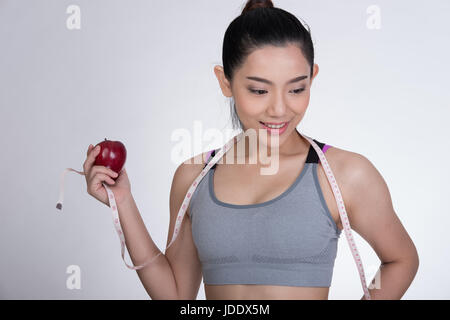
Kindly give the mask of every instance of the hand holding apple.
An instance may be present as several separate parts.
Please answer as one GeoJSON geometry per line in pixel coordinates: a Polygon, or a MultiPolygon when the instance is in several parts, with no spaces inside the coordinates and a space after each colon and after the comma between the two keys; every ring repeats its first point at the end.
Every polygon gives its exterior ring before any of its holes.
{"type": "Polygon", "coordinates": [[[119,204],[131,196],[131,186],[124,166],[126,159],[126,147],[119,141],[112,141],[106,139],[96,145],[97,149],[91,145],[88,148],[86,161],[83,166],[87,185],[87,192],[96,199],[109,206],[109,201],[107,193],[102,184],[105,183],[114,193],[116,203],[119,204]]]}

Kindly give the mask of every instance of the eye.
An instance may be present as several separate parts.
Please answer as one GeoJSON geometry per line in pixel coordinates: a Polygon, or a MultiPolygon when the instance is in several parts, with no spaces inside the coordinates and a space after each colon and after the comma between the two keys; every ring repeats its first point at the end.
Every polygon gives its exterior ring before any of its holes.
{"type": "Polygon", "coordinates": [[[257,95],[262,95],[265,91],[266,93],[266,90],[256,89],[249,89],[249,91],[257,95]]]}
{"type": "Polygon", "coordinates": [[[293,94],[299,94],[305,90],[304,88],[301,88],[297,89],[291,91],[296,92],[293,94]]]}

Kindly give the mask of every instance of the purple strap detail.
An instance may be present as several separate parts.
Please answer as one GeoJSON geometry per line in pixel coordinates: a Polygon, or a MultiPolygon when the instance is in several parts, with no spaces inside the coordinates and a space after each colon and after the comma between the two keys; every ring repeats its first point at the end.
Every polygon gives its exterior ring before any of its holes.
{"type": "Polygon", "coordinates": [[[210,151],[209,151],[206,159],[206,163],[208,163],[208,161],[211,155],[214,150],[214,149],[210,151]]]}

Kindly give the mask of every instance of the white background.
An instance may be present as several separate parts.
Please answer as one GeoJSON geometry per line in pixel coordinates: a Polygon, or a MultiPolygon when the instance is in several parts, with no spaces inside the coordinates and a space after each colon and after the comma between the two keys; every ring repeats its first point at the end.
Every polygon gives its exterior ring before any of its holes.
{"type": "MultiPolygon", "coordinates": [[[[96,144],[105,138],[123,141],[128,151],[126,166],[139,210],[155,243],[164,252],[169,224],[169,193],[173,174],[180,162],[172,161],[171,152],[176,142],[171,140],[172,133],[181,128],[193,131],[194,121],[200,121],[204,130],[231,128],[228,99],[223,96],[213,72],[214,65],[221,64],[223,35],[230,22],[240,14],[245,1],[79,1],[2,1],[0,5],[0,134],[1,138],[0,299],[150,299],[135,272],[126,268],[120,256],[120,245],[108,208],[87,194],[84,176],[72,173],[66,175],[64,211],[56,210],[61,172],[68,167],[81,170],[89,144],[96,144]],[[81,269],[81,289],[66,289],[66,267],[77,264],[81,269]],[[78,5],[81,10],[81,30],[69,30],[66,26],[68,5],[78,5]]],[[[375,165],[389,186],[395,211],[417,247],[420,259],[419,271],[403,299],[450,299],[449,250],[448,168],[449,72],[449,1],[312,1],[276,0],[273,4],[305,20],[311,28],[319,71],[313,85],[309,109],[297,129],[319,141],[364,155],[375,165]],[[369,5],[377,5],[381,11],[381,29],[374,30],[367,27],[369,5]]],[[[340,241],[329,299],[360,299],[363,293],[358,273],[343,231],[340,241]]],[[[374,251],[357,233],[353,232],[369,280],[373,278],[380,262],[374,251]]],[[[225,143],[205,141],[202,150],[220,147],[225,143]]],[[[202,282],[197,299],[205,299],[202,282]]]]}

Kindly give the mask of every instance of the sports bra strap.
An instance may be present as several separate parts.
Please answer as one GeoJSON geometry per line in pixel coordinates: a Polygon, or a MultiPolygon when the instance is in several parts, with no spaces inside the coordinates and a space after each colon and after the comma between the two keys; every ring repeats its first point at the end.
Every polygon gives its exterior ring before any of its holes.
{"type": "MultiPolygon", "coordinates": [[[[310,146],[309,154],[308,154],[306,162],[313,162],[317,163],[319,162],[319,158],[316,152],[314,151],[312,146],[310,146]]],[[[332,146],[318,141],[316,139],[312,139],[321,147],[323,153],[327,153],[325,152],[332,146]]],[[[210,158],[214,157],[215,154],[217,149],[213,149],[208,152],[206,159],[205,164],[203,168],[205,168],[210,159],[210,158]]],[[[215,164],[212,168],[214,169],[216,165],[215,164]]]]}
{"type": "MultiPolygon", "coordinates": [[[[213,149],[209,151],[206,159],[205,164],[203,168],[205,168],[211,158],[214,157],[215,153],[216,153],[216,149],[213,149]]],[[[216,165],[215,165],[211,168],[215,168],[216,165]]]]}

